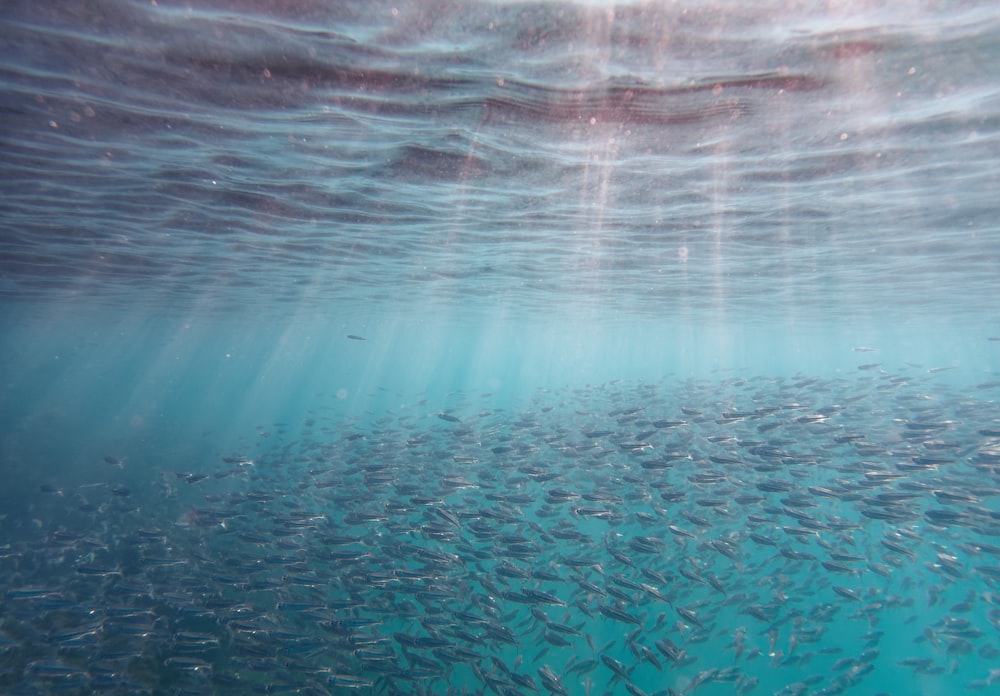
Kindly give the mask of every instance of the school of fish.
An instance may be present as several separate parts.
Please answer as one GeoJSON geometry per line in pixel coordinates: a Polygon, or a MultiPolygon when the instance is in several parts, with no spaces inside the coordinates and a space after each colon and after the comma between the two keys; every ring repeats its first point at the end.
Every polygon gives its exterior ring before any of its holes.
{"type": "Polygon", "coordinates": [[[817,694],[876,693],[951,693],[1000,688],[1000,382],[951,388],[932,370],[865,365],[843,377],[679,379],[538,392],[514,412],[490,406],[492,395],[461,395],[447,405],[428,403],[364,420],[316,416],[289,437],[262,437],[252,450],[151,475],[147,488],[113,478],[141,464],[107,455],[107,485],[73,489],[47,484],[38,494],[66,505],[67,517],[40,521],[34,539],[7,539],[0,548],[0,691],[11,694],[574,694],[817,694]]]}

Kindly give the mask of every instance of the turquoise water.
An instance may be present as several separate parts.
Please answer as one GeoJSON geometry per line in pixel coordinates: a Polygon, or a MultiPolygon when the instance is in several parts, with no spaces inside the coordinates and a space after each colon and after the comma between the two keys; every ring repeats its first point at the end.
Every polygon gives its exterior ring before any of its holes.
{"type": "Polygon", "coordinates": [[[150,3],[101,1],[72,7],[10,2],[0,13],[0,425],[0,689],[6,693],[950,694],[998,689],[1000,549],[1000,231],[997,226],[1000,13],[989,3],[913,3],[890,9],[856,3],[814,10],[783,2],[745,3],[150,3]]]}

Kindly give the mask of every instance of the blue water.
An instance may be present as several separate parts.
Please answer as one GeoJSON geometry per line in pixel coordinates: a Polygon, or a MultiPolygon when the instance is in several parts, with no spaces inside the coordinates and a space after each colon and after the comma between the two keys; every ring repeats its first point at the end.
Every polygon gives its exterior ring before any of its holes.
{"type": "Polygon", "coordinates": [[[1000,11],[990,2],[839,3],[823,8],[784,2],[378,2],[188,3],[103,0],[84,4],[6,3],[0,11],[0,595],[0,690],[12,693],[519,693],[547,687],[539,670],[548,664],[569,693],[836,693],[945,694],[1000,688],[1000,576],[996,576],[1000,509],[1000,226],[1000,11]],[[604,617],[615,596],[585,591],[578,580],[625,590],[636,625],[604,617]],[[405,643],[409,634],[475,650],[459,658],[405,643]],[[533,608],[581,632],[559,646],[533,608]],[[330,558],[332,534],[351,535],[359,559],[330,558]],[[557,573],[559,581],[504,576],[504,563],[557,573]],[[654,645],[666,636],[696,659],[676,665],[654,645]],[[470,611],[513,631],[517,645],[490,636],[470,611]],[[551,592],[567,605],[528,606],[522,589],[551,592]],[[682,567],[718,578],[726,593],[677,572],[682,567]],[[336,632],[316,626],[345,618],[371,623],[336,632]],[[797,510],[824,527],[797,536],[797,510]],[[552,488],[600,499],[552,502],[552,488]],[[655,584],[668,601],[612,579],[655,584]],[[675,607],[692,607],[706,627],[687,625],[675,607]],[[647,535],[661,541],[652,554],[628,545],[647,535]],[[644,468],[650,458],[683,453],[671,466],[644,468]],[[849,573],[821,565],[850,551],[849,573]],[[791,483],[789,492],[758,490],[774,477],[791,483]],[[623,662],[629,678],[616,678],[602,655],[623,662]],[[408,544],[455,556],[430,562],[408,544]],[[734,560],[710,544],[722,539],[740,550],[734,560]],[[705,483],[697,475],[723,468],[725,481],[705,483]],[[803,550],[816,558],[794,561],[779,551],[803,550]],[[864,515],[889,504],[892,520],[864,515]],[[745,612],[766,605],[766,622],[745,612]],[[357,677],[356,689],[329,675],[357,677]]]}

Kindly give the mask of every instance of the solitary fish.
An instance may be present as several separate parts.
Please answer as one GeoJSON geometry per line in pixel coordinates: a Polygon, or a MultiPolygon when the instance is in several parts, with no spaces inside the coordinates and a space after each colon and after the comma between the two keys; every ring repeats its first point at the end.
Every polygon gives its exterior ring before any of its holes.
{"type": "Polygon", "coordinates": [[[363,341],[368,340],[365,338],[357,335],[351,334],[345,336],[349,339],[359,341],[363,341]]]}

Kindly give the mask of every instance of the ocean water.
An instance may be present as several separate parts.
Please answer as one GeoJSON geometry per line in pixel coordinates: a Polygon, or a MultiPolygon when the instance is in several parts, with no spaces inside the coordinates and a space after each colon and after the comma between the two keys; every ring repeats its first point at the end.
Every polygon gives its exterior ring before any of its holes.
{"type": "Polygon", "coordinates": [[[14,694],[930,694],[1000,691],[1000,11],[990,2],[503,2],[464,0],[420,2],[14,2],[0,7],[0,692],[14,694]]]}

